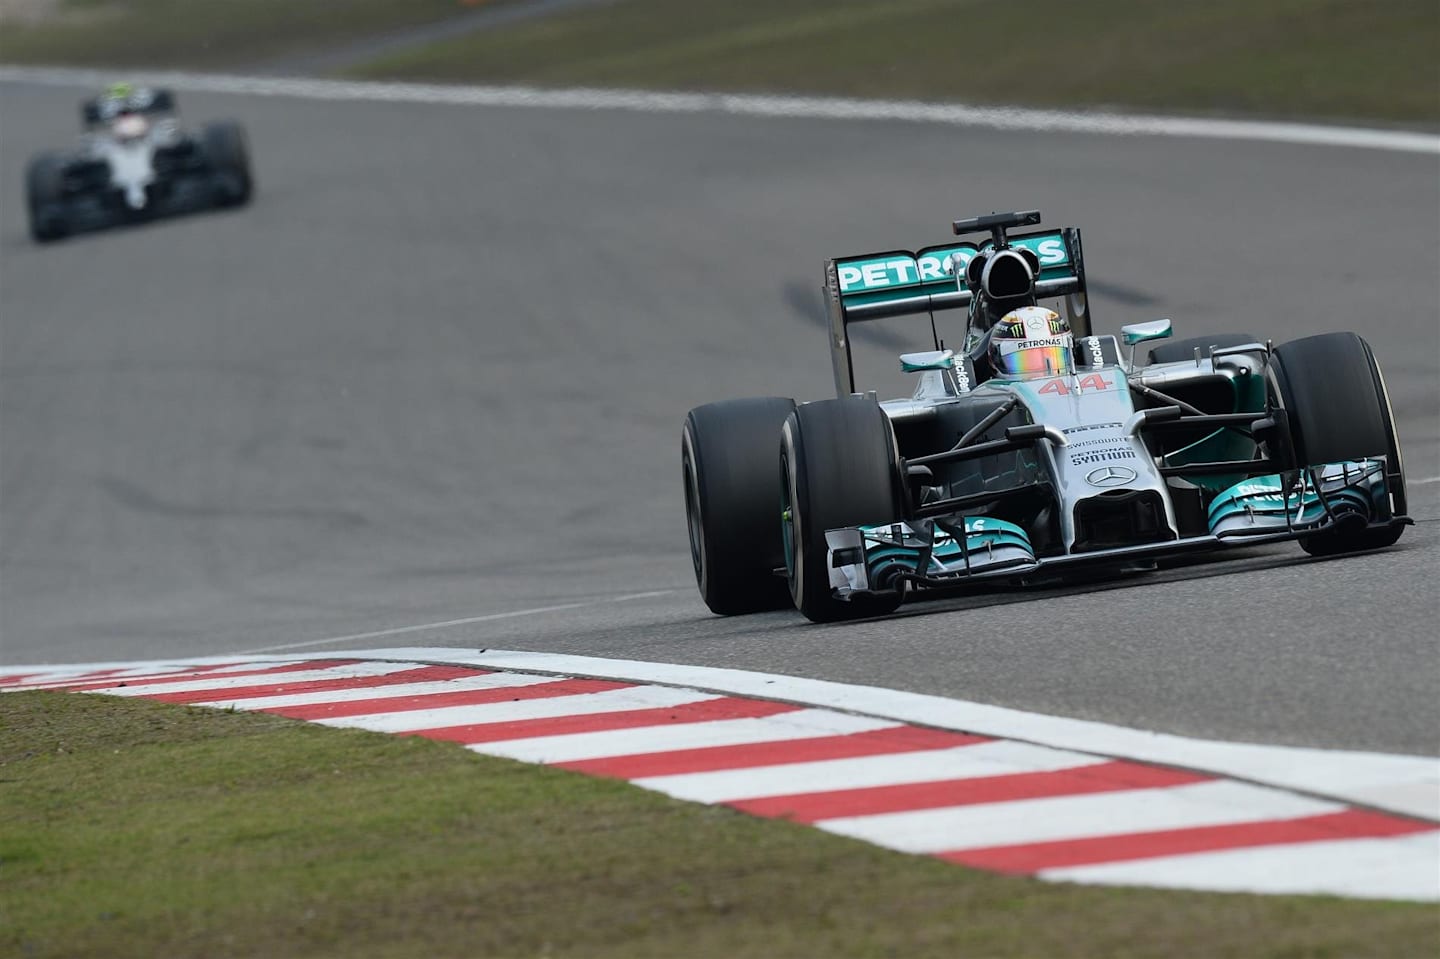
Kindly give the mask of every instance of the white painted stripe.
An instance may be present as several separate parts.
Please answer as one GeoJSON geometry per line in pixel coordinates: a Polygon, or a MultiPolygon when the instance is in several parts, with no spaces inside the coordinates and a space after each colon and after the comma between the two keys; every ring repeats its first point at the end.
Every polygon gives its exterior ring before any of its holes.
{"type": "Polygon", "coordinates": [[[1182,786],[1024,800],[825,820],[815,823],[819,828],[905,852],[926,853],[1129,834],[1133,833],[1298,817],[1340,811],[1341,805],[1234,782],[1220,781],[1182,786]]]}
{"type": "MultiPolygon", "coordinates": [[[[1440,820],[1440,758],[1420,756],[1213,741],[896,690],[734,669],[599,658],[553,653],[495,650],[473,653],[451,647],[403,647],[329,651],[326,657],[467,665],[481,668],[582,676],[710,690],[726,694],[784,701],[1003,739],[1019,740],[1086,753],[1197,770],[1322,795],[1431,820],[1440,820]]],[[[233,662],[234,655],[179,661],[161,660],[150,663],[20,664],[5,667],[12,672],[56,670],[68,672],[125,666],[151,670],[200,664],[233,662]]],[[[293,662],[294,656],[254,655],[255,662],[293,662]]]]}
{"type": "Polygon", "coordinates": [[[198,679],[193,681],[138,684],[90,691],[100,694],[133,697],[155,696],[176,693],[245,688],[255,686],[292,687],[301,683],[341,679],[376,677],[418,668],[416,663],[382,662],[362,662],[357,664],[268,674],[198,679]]]}
{"type": "Polygon", "coordinates": [[[1397,837],[1340,840],[1266,846],[1040,871],[1040,878],[1097,884],[1138,885],[1169,888],[1280,894],[1327,894],[1360,898],[1440,901],[1440,831],[1397,837]]]}
{"type": "Polygon", "coordinates": [[[708,803],[716,803],[787,795],[1069,769],[1105,762],[1096,757],[1021,743],[989,742],[938,750],[798,763],[767,767],[632,779],[632,783],[682,799],[708,803]]]}
{"type": "MultiPolygon", "coordinates": [[[[5,687],[17,691],[23,689],[42,689],[93,683],[109,683],[128,682],[139,679],[160,679],[196,672],[196,666],[188,665],[159,670],[151,667],[122,670],[97,676],[98,670],[67,672],[63,671],[47,672],[44,679],[36,679],[26,683],[5,687]]],[[[209,677],[224,676],[234,672],[264,668],[272,668],[284,664],[246,662],[224,669],[206,670],[198,675],[209,677]]]]}
{"type": "Polygon", "coordinates": [[[865,732],[900,726],[892,721],[847,715],[826,710],[799,710],[769,717],[720,720],[552,736],[472,745],[468,748],[481,753],[539,763],[557,763],[713,747],[788,741],[865,732]]]}
{"type": "Polygon", "coordinates": [[[383,712],[358,716],[316,720],[323,725],[360,728],[383,732],[406,732],[435,728],[597,714],[630,710],[671,707],[721,698],[715,694],[664,687],[636,687],[636,688],[542,699],[396,712],[383,712]]]}
{"type": "MultiPolygon", "coordinates": [[[[1440,154],[1440,137],[1425,133],[1322,125],[978,106],[915,101],[890,101],[820,97],[586,89],[543,89],[523,87],[448,85],[254,77],[180,72],[146,73],[146,82],[193,91],[340,101],[399,102],[500,107],[626,111],[656,113],[710,113],[767,117],[851,120],[894,120],[961,127],[1036,132],[1134,136],[1139,135],[1348,147],[1428,154],[1440,154]]],[[[115,71],[56,68],[0,67],[0,81],[45,85],[95,87],[111,82],[115,71]]]]}
{"type": "MultiPolygon", "coordinates": [[[[1408,755],[1226,742],[1200,739],[883,688],[732,669],[597,658],[552,653],[492,650],[466,656],[453,650],[419,648],[370,651],[370,655],[472,664],[489,668],[554,672],[723,691],[730,695],[782,700],[999,738],[1025,741],[1081,752],[1198,770],[1355,802],[1426,819],[1440,820],[1440,758],[1408,755]]],[[[367,655],[366,651],[345,651],[332,654],[351,658],[367,655]]]]}
{"type": "Polygon", "coordinates": [[[255,696],[238,699],[219,698],[194,703],[219,708],[233,708],[245,710],[269,709],[322,704],[333,704],[424,695],[534,686],[560,681],[556,677],[545,675],[510,673],[495,673],[466,678],[289,694],[255,696]]]}
{"type": "MultiPolygon", "coordinates": [[[[295,656],[254,656],[250,654],[231,653],[223,656],[192,657],[144,661],[131,660],[77,664],[71,663],[56,663],[37,665],[0,666],[0,673],[48,673],[57,680],[82,673],[108,669],[124,669],[146,674],[174,671],[189,671],[200,666],[223,664],[229,666],[237,665],[237,658],[246,657],[251,661],[238,668],[252,668],[257,664],[268,666],[297,661],[295,656]]],[[[366,658],[377,658],[367,653],[366,658]]]]}

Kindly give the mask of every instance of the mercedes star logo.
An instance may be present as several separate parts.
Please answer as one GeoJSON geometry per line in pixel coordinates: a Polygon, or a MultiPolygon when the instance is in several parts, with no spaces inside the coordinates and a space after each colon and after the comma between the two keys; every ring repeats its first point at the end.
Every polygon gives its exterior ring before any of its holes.
{"type": "Polygon", "coordinates": [[[1086,482],[1093,486],[1100,487],[1110,487],[1126,485],[1132,482],[1137,478],[1137,474],[1134,470],[1123,466],[1113,465],[1098,468],[1089,472],[1086,476],[1086,482]]]}

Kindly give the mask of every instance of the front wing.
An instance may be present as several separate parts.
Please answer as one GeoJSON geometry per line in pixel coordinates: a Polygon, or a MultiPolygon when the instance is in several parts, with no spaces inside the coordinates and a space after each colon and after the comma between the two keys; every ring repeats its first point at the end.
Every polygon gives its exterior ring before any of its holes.
{"type": "Polygon", "coordinates": [[[1208,534],[1065,555],[1037,556],[1023,527],[994,517],[957,514],[881,525],[837,529],[826,532],[830,584],[837,597],[919,590],[956,590],[981,581],[1008,580],[1019,584],[1086,567],[1119,567],[1171,555],[1300,538],[1321,533],[1344,521],[1383,527],[1410,521],[1390,515],[1384,460],[1362,460],[1281,474],[1256,476],[1228,488],[1213,500],[1207,515],[1208,534]]]}

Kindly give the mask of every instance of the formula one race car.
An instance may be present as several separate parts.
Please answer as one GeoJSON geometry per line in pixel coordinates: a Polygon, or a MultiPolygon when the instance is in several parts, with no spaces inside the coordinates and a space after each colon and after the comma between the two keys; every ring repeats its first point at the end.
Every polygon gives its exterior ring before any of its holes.
{"type": "Polygon", "coordinates": [[[26,180],[31,235],[38,243],[56,240],[76,231],[198,209],[243,205],[250,199],[253,184],[243,128],[232,122],[209,123],[196,135],[182,130],[174,114],[174,97],[170,91],[119,84],[80,105],[85,134],[80,150],[69,153],[46,152],[31,159],[26,180]]]}
{"type": "Polygon", "coordinates": [[[1053,229],[1006,236],[1010,228],[1040,224],[1038,211],[981,216],[953,223],[955,235],[990,234],[986,240],[828,260],[824,277],[837,399],[805,403],[773,397],[721,401],[690,410],[682,434],[684,489],[692,557],[701,596],[712,611],[727,615],[794,606],[815,622],[892,612],[903,601],[994,584],[1052,582],[1082,571],[1144,570],[1178,554],[1291,539],[1316,556],[1390,546],[1409,520],[1400,448],[1381,371],[1368,344],[1355,333],[1326,333],[1274,346],[1243,334],[1215,335],[1156,345],[1145,364],[1135,362],[1135,346],[1171,336],[1170,319],[1125,326],[1119,337],[1092,334],[1079,229],[1053,229]],[[919,376],[912,397],[883,401],[855,390],[850,323],[929,312],[933,348],[900,356],[902,368],[919,376]],[[968,316],[963,350],[944,349],[934,313],[964,307],[968,316]],[[1053,297],[1064,314],[1039,305],[1053,297]]]}

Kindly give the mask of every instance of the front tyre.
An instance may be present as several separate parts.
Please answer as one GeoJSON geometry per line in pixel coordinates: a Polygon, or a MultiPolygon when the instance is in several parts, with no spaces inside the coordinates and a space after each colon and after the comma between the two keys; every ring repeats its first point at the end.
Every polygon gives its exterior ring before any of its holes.
{"type": "MultiPolygon", "coordinates": [[[[1288,419],[1295,468],[1303,468],[1356,460],[1386,458],[1386,486],[1393,516],[1405,516],[1408,507],[1400,446],[1383,377],[1369,344],[1354,332],[1320,334],[1276,346],[1270,365],[1271,386],[1288,419]]],[[[1335,527],[1299,541],[1306,552],[1318,556],[1387,547],[1396,542],[1404,529],[1400,524],[1375,529],[1358,521],[1338,523],[1335,527]]]]}
{"type": "Polygon", "coordinates": [[[763,397],[724,401],[697,407],[687,414],[682,434],[682,464],[689,538],[697,585],[708,608],[719,615],[734,615],[789,608],[790,599],[785,580],[774,572],[784,563],[781,545],[781,490],[775,474],[775,448],[782,424],[795,408],[793,399],[763,397]]]}
{"type": "Polygon", "coordinates": [[[247,144],[243,129],[237,122],[223,121],[207,125],[202,132],[202,146],[213,177],[216,203],[221,206],[240,206],[249,202],[253,191],[253,181],[247,144]]]}
{"type": "Polygon", "coordinates": [[[792,602],[812,622],[823,623],[893,612],[900,604],[900,594],[837,599],[832,590],[825,532],[830,529],[883,524],[899,519],[902,511],[902,488],[894,435],[888,418],[874,399],[852,396],[798,405],[781,430],[781,470],[784,487],[786,564],[792,602]]]}
{"type": "Polygon", "coordinates": [[[27,204],[31,237],[36,243],[45,243],[63,238],[71,231],[66,207],[64,182],[66,166],[65,158],[55,154],[41,154],[30,161],[26,176],[27,204]]]}

